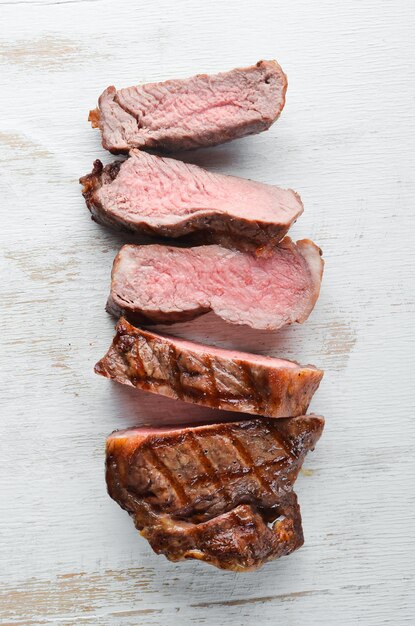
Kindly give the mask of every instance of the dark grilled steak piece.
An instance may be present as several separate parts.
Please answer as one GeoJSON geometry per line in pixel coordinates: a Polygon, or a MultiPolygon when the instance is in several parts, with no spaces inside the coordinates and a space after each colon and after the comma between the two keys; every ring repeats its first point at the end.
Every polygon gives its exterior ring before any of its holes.
{"type": "Polygon", "coordinates": [[[203,560],[220,568],[238,571],[257,569],[268,561],[290,553],[303,544],[300,510],[292,488],[307,452],[313,449],[323,430],[324,418],[311,415],[281,420],[254,420],[175,429],[132,429],[113,433],[107,440],[107,483],[110,496],[132,515],[138,529],[147,538],[155,552],[163,554],[172,561],[193,558],[203,560]]]}
{"type": "Polygon", "coordinates": [[[287,237],[267,254],[258,256],[247,252],[230,250],[218,245],[202,246],[191,248],[180,248],[157,245],[124,245],[114,260],[110,295],[106,309],[116,316],[124,315],[134,323],[172,323],[192,319],[211,310],[226,321],[236,324],[246,324],[255,328],[273,330],[294,322],[303,323],[312,311],[319,294],[324,262],[321,257],[321,250],[309,240],[302,240],[295,244],[287,237]]]}
{"type": "Polygon", "coordinates": [[[322,371],[312,366],[301,366],[294,362],[275,358],[222,349],[164,336],[136,328],[122,318],[118,323],[116,335],[108,352],[95,366],[96,373],[124,384],[172,398],[216,408],[274,417],[298,416],[305,413],[323,375],[322,371]]]}
{"type": "Polygon", "coordinates": [[[254,66],[212,75],[201,74],[188,79],[146,84],[119,90],[112,86],[107,88],[99,98],[98,108],[90,112],[89,119],[94,127],[101,128],[103,147],[114,153],[126,152],[132,148],[148,148],[166,151],[178,151],[213,145],[267,130],[278,117],[284,105],[287,80],[280,66],[274,61],[260,61],[254,66]]]}
{"type": "Polygon", "coordinates": [[[230,240],[237,245],[270,246],[280,241],[303,210],[302,202],[296,192],[235,177],[211,173],[197,166],[172,159],[158,157],[141,151],[133,150],[126,161],[112,163],[104,167],[100,161],[95,161],[93,172],[80,179],[87,205],[96,221],[111,227],[166,237],[179,237],[197,231],[207,233],[211,242],[221,242],[230,240]]]}

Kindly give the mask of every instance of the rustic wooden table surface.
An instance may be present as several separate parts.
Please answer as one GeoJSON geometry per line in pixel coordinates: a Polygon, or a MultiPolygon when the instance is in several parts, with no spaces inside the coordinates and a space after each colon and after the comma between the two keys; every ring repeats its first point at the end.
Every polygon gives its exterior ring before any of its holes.
{"type": "Polygon", "coordinates": [[[264,2],[167,0],[150,2],[95,0],[0,1],[0,108],[2,409],[1,466],[1,587],[0,618],[3,624],[130,624],[289,625],[413,624],[415,620],[414,565],[415,432],[414,329],[414,104],[414,1],[397,0],[284,0],[264,2]],[[262,58],[277,58],[289,76],[288,102],[279,122],[267,133],[212,149],[190,153],[188,159],[216,170],[295,188],[303,197],[306,212],[292,229],[293,238],[312,237],[325,251],[326,269],[320,301],[307,323],[275,334],[231,326],[210,315],[174,329],[181,336],[315,363],[327,372],[310,409],[326,416],[326,432],[297,482],[307,540],[299,552],[250,574],[225,573],[197,562],[173,564],[153,554],[126,514],[106,495],[103,466],[105,437],[109,432],[150,418],[155,422],[199,413],[192,407],[118,387],[94,375],[91,368],[110,342],[114,322],[104,311],[112,260],[123,239],[91,222],[81,196],[77,177],[89,171],[95,157],[110,160],[87,121],[88,111],[107,84],[121,86],[250,64],[262,58]]]}

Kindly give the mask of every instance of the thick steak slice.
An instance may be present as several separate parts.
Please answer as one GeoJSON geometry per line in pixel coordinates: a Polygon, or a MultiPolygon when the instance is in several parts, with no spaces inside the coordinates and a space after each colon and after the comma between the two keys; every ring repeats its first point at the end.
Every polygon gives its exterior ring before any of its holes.
{"type": "Polygon", "coordinates": [[[213,145],[267,130],[278,117],[284,106],[287,83],[286,77],[281,68],[275,61],[260,61],[256,65],[213,75],[200,74],[188,79],[145,84],[119,90],[112,86],[107,88],[99,98],[98,108],[90,112],[89,119],[94,127],[100,127],[103,147],[114,153],[127,152],[132,148],[148,148],[171,152],[213,145]]]}
{"type": "Polygon", "coordinates": [[[157,334],[136,328],[122,318],[117,325],[115,338],[108,352],[95,366],[96,373],[124,384],[172,398],[209,407],[275,417],[304,415],[324,373],[313,366],[302,366],[292,361],[217,348],[157,334]]]}
{"type": "Polygon", "coordinates": [[[96,221],[112,227],[153,235],[177,237],[197,231],[208,233],[210,241],[216,242],[230,239],[238,245],[269,246],[278,242],[287,232],[291,225],[303,211],[303,205],[298,195],[292,191],[236,177],[211,173],[197,166],[173,159],[157,157],[141,151],[133,150],[129,159],[123,162],[114,162],[104,167],[99,160],[95,161],[92,173],[80,179],[87,205],[96,221]]]}
{"type": "Polygon", "coordinates": [[[292,488],[307,452],[313,449],[323,430],[324,418],[311,415],[281,420],[253,420],[174,429],[132,429],[113,433],[107,440],[107,485],[110,496],[133,516],[136,526],[148,540],[155,551],[174,561],[189,558],[200,559],[224,569],[249,570],[258,568],[266,562],[289,553],[302,545],[303,539],[299,506],[292,488]]]}
{"type": "Polygon", "coordinates": [[[188,320],[211,311],[231,323],[248,325],[255,328],[273,330],[294,322],[303,323],[312,311],[319,294],[324,262],[321,257],[321,250],[309,240],[302,240],[295,244],[287,237],[264,255],[257,255],[246,252],[230,250],[218,245],[202,246],[191,248],[180,248],[157,245],[126,245],[122,247],[113,264],[110,296],[107,303],[107,310],[117,316],[124,315],[133,322],[146,324],[155,323],[171,323],[188,320]]]}

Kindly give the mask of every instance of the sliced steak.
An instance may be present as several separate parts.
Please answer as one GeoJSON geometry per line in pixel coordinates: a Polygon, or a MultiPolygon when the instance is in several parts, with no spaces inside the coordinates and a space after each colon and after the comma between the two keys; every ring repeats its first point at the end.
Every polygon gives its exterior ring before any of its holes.
{"type": "Polygon", "coordinates": [[[305,413],[323,375],[322,371],[312,366],[304,366],[286,360],[217,348],[157,334],[136,328],[122,318],[117,325],[115,338],[108,352],[95,366],[96,373],[124,384],[172,398],[215,408],[274,417],[298,416],[305,413]]]}
{"type": "Polygon", "coordinates": [[[309,240],[302,240],[295,244],[287,237],[265,255],[257,255],[246,252],[229,250],[218,245],[202,246],[191,248],[180,248],[157,245],[124,245],[113,262],[111,290],[106,309],[116,316],[124,315],[134,323],[171,323],[188,320],[212,311],[225,320],[235,324],[245,324],[255,328],[273,330],[294,322],[303,323],[312,311],[319,294],[324,262],[321,257],[321,250],[309,240]]]}
{"type": "Polygon", "coordinates": [[[107,485],[110,496],[133,516],[137,529],[147,538],[155,552],[163,554],[172,561],[194,558],[206,561],[220,568],[238,571],[257,569],[268,561],[290,553],[303,544],[300,510],[292,488],[307,452],[313,449],[323,430],[324,418],[311,415],[281,420],[254,420],[175,429],[132,429],[113,433],[107,440],[107,485]]]}
{"type": "Polygon", "coordinates": [[[104,167],[99,160],[95,161],[92,173],[79,180],[84,186],[83,192],[87,205],[96,221],[112,227],[153,235],[176,237],[199,231],[210,234],[209,240],[215,242],[231,241],[259,246],[276,244],[287,232],[291,225],[303,211],[303,205],[298,195],[291,190],[285,190],[277,187],[235,177],[211,173],[197,166],[173,159],[157,157],[141,151],[133,150],[129,159],[121,163],[115,162],[104,167]]]}
{"type": "Polygon", "coordinates": [[[267,130],[278,117],[284,106],[287,83],[286,77],[279,65],[274,61],[260,61],[256,65],[213,75],[200,74],[188,79],[145,84],[119,90],[112,86],[107,88],[99,98],[98,108],[90,112],[89,119],[94,127],[100,127],[103,147],[114,153],[127,152],[132,148],[151,148],[169,152],[192,149],[203,146],[210,146],[267,130]]]}

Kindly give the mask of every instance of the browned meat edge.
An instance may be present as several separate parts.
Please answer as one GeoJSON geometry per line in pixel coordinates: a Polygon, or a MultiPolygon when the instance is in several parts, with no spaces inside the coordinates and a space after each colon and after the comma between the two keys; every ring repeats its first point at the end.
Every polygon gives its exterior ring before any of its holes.
{"type": "Polygon", "coordinates": [[[160,335],[134,327],[122,317],[116,326],[116,334],[107,354],[95,365],[95,373],[145,391],[209,407],[279,418],[305,414],[324,373],[313,366],[299,366],[294,369],[273,366],[272,361],[268,364],[256,363],[249,360],[249,354],[244,358],[232,358],[232,353],[223,349],[223,355],[209,353],[209,346],[205,346],[206,352],[202,354],[174,343],[174,338],[160,335]]]}
{"type": "Polygon", "coordinates": [[[128,232],[143,234],[156,238],[162,237],[175,239],[179,238],[185,243],[195,245],[218,243],[226,247],[254,251],[258,254],[265,254],[275,246],[288,232],[290,225],[285,228],[278,224],[265,223],[254,219],[236,218],[230,214],[214,212],[200,216],[191,215],[175,223],[153,227],[144,221],[137,223],[131,220],[112,216],[104,207],[98,197],[97,193],[102,186],[115,180],[121,167],[122,161],[116,161],[104,166],[98,158],[94,162],[92,172],[80,178],[79,183],[83,185],[82,194],[94,221],[112,229],[128,232]]]}
{"type": "Polygon", "coordinates": [[[290,553],[303,544],[300,510],[292,488],[307,452],[315,447],[324,427],[324,418],[311,415],[282,420],[254,420],[183,429],[159,434],[155,431],[138,444],[124,445],[109,437],[107,444],[107,483],[110,496],[132,515],[136,525],[155,551],[173,561],[189,558],[200,559],[220,568],[241,571],[257,569],[266,562],[290,553]],[[262,461],[258,441],[263,437],[275,440],[277,460],[262,461]],[[221,462],[214,467],[205,455],[214,440],[220,447],[222,437],[226,452],[221,462]],[[160,471],[163,478],[163,499],[171,489],[172,504],[166,507],[158,498],[154,481],[160,471]],[[179,448],[188,460],[181,467],[176,464],[180,456],[166,456],[164,451],[179,448]],[[200,476],[194,474],[197,467],[187,463],[192,456],[205,468],[200,476]],[[233,454],[235,459],[243,459],[243,464],[236,473],[232,461],[233,454]],[[207,493],[203,488],[206,480],[213,486],[207,493]],[[212,495],[216,504],[212,510],[212,495]],[[246,448],[249,439],[253,443],[246,448]]]}

